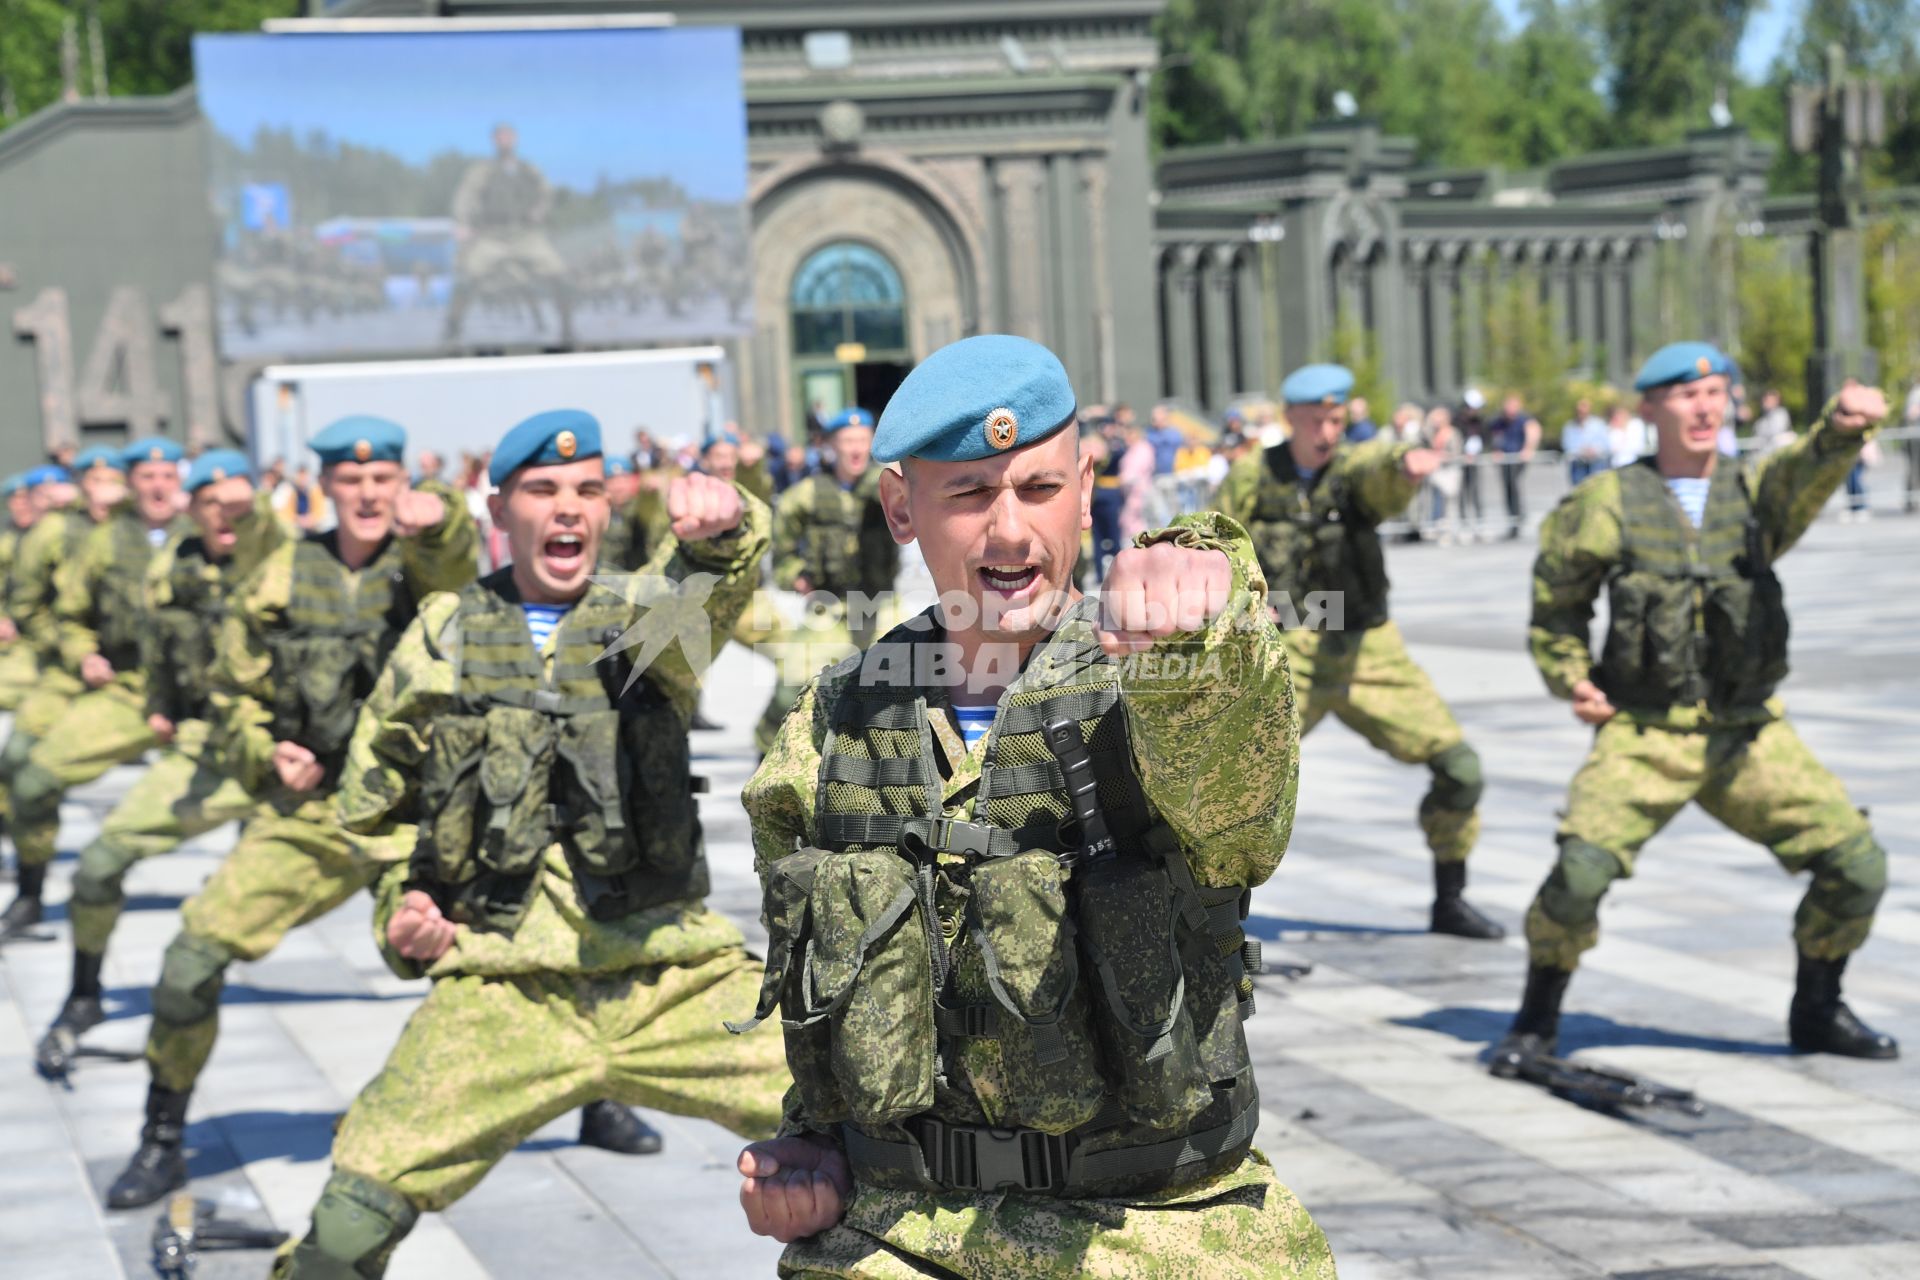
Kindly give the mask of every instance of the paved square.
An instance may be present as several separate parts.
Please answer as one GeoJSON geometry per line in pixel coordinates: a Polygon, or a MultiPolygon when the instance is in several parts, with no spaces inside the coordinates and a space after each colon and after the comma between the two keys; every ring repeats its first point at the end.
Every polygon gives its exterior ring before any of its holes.
{"type": "MultiPolygon", "coordinates": [[[[1767,857],[1692,810],[1647,849],[1639,876],[1616,886],[1603,909],[1604,940],[1571,986],[1564,1043],[1584,1056],[1695,1090],[1711,1105],[1705,1117],[1600,1115],[1487,1075],[1477,1059],[1510,1018],[1525,968],[1524,946],[1437,939],[1424,933],[1431,870],[1413,818],[1425,774],[1390,763],[1331,721],[1307,740],[1296,838],[1277,877],[1255,893],[1251,930],[1268,941],[1268,959],[1312,962],[1305,979],[1261,978],[1260,1015],[1250,1026],[1265,1107],[1260,1143],[1331,1236],[1344,1278],[1629,1276],[1637,1280],[1909,1280],[1920,1273],[1920,1075],[1910,1066],[1796,1057],[1784,1045],[1794,963],[1788,925],[1800,891],[1767,857]]],[[[1872,814],[1895,871],[1873,938],[1847,976],[1855,1008],[1920,1051],[1920,520],[1893,518],[1868,525],[1821,524],[1782,565],[1796,631],[1788,703],[1804,736],[1872,814]]],[[[230,977],[219,1047],[196,1095],[189,1134],[196,1188],[231,1216],[298,1232],[324,1179],[333,1120],[379,1065],[423,989],[388,974],[371,944],[369,903],[361,898],[230,977]]],[[[666,1154],[634,1160],[576,1147],[572,1115],[545,1128],[446,1216],[425,1218],[394,1260],[395,1280],[552,1275],[697,1278],[772,1275],[778,1249],[745,1233],[734,1202],[736,1140],[713,1125],[654,1116],[668,1137],[666,1154]]],[[[1395,614],[1486,762],[1485,832],[1469,895],[1513,929],[1552,857],[1554,817],[1588,734],[1544,694],[1523,648],[1529,546],[1392,549],[1395,614]]],[[[0,1275],[66,1280],[146,1276],[154,1211],[106,1215],[96,1197],[135,1144],[146,1080],[141,1064],[89,1059],[66,1091],[33,1075],[31,1047],[64,996],[69,959],[64,911],[56,905],[45,942],[15,944],[0,964],[0,1275]]],[[[767,665],[729,648],[710,682],[707,709],[727,730],[695,737],[718,906],[756,935],[757,895],[737,792],[752,768],[749,731],[767,691],[767,665]]],[[[137,1051],[176,904],[205,878],[234,837],[228,830],[138,868],[107,970],[112,1019],[88,1043],[137,1051]]],[[[125,768],[70,796],[49,897],[63,902],[77,851],[137,773],[125,768]]],[[[264,1254],[207,1254],[197,1274],[205,1280],[263,1274],[264,1254]]]]}

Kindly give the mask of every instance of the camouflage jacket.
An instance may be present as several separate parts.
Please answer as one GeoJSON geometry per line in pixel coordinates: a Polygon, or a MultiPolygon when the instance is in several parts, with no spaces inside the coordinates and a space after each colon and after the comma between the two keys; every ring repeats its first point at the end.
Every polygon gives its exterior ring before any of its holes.
{"type": "Polygon", "coordinates": [[[798,576],[809,576],[813,589],[840,594],[857,590],[874,594],[891,589],[898,569],[898,549],[880,522],[878,490],[881,467],[874,465],[850,489],[844,489],[832,474],[822,473],[802,478],[779,496],[773,527],[773,583],[781,589],[790,589],[798,576]]]}
{"type": "Polygon", "coordinates": [[[82,506],[46,512],[22,537],[8,584],[7,612],[32,648],[43,668],[60,666],[60,626],[54,611],[58,569],[96,524],[82,506]]]}
{"type": "MultiPolygon", "coordinates": [[[[1533,571],[1529,650],[1552,696],[1571,700],[1574,685],[1591,677],[1594,664],[1591,630],[1595,602],[1622,561],[1620,473],[1609,470],[1590,477],[1567,495],[1543,523],[1533,571]]],[[[1830,426],[1825,412],[1812,428],[1789,446],[1749,461],[1721,460],[1718,466],[1744,465],[1762,538],[1775,561],[1799,541],[1851,469],[1871,432],[1843,433],[1830,426]]],[[[1689,728],[1712,719],[1703,706],[1676,706],[1663,712],[1623,711],[1619,714],[1636,722],[1689,728]]],[[[1779,716],[1782,705],[1774,698],[1763,708],[1725,712],[1717,719],[1738,720],[1779,716]]]]}
{"type": "MultiPolygon", "coordinates": [[[[385,928],[404,891],[415,840],[413,783],[431,744],[433,721],[452,707],[454,665],[436,644],[458,605],[457,595],[442,592],[423,601],[418,618],[403,636],[358,718],[334,809],[343,825],[365,838],[372,856],[397,862],[380,883],[375,936],[391,967],[404,976],[501,975],[540,972],[601,973],[648,965],[692,962],[743,942],[735,925],[700,904],[669,904],[610,921],[592,920],[581,907],[565,852],[556,843],[546,851],[530,907],[511,935],[459,927],[449,952],[424,969],[385,947],[385,928]]],[[[629,590],[663,577],[679,582],[699,573],[718,577],[704,601],[709,655],[717,653],[754,590],[770,517],[764,505],[743,492],[747,509],[741,525],[727,536],[687,545],[669,539],[629,590]]],[[[691,663],[682,639],[661,648],[646,670],[665,692],[688,722],[698,702],[701,671],[691,663]]],[[[558,628],[542,650],[543,664],[551,667],[558,628]]]]}
{"type": "MultiPolygon", "coordinates": [[[[259,795],[274,783],[272,722],[276,680],[270,636],[283,626],[293,588],[294,554],[302,539],[288,538],[260,560],[234,588],[227,617],[223,620],[209,679],[214,748],[223,770],[259,795]]],[[[462,497],[436,481],[417,487],[443,498],[447,514],[439,524],[399,543],[406,584],[416,600],[438,591],[455,591],[477,576],[478,534],[462,497]]],[[[356,575],[341,564],[340,575],[350,579],[356,575]]]]}
{"type": "MultiPolygon", "coordinates": [[[[1122,667],[1120,688],[1132,765],[1152,814],[1171,828],[1198,884],[1217,888],[1258,885],[1274,872],[1290,839],[1298,779],[1298,720],[1287,654],[1264,610],[1265,585],[1246,532],[1218,513],[1181,516],[1171,528],[1141,535],[1141,545],[1164,541],[1225,552],[1232,566],[1232,596],[1226,610],[1202,632],[1174,637],[1134,661],[1174,651],[1200,659],[1195,668],[1216,673],[1172,688],[1130,685],[1129,668],[1122,667]]],[[[858,663],[823,672],[804,692],[742,796],[751,824],[757,870],[764,880],[773,864],[801,847],[819,846],[817,793],[832,711],[842,685],[858,677],[858,663]]],[[[941,688],[924,689],[945,817],[983,821],[976,796],[991,735],[967,749],[941,688]]],[[[968,1059],[972,1094],[989,1106],[1009,1088],[991,1061],[968,1059]]],[[[789,1102],[789,1128],[809,1127],[795,1095],[789,1102]]]]}
{"type": "MultiPolygon", "coordinates": [[[[1345,478],[1356,504],[1376,525],[1404,511],[1420,485],[1407,477],[1403,468],[1404,459],[1416,446],[1381,438],[1360,444],[1338,446],[1325,471],[1328,478],[1337,475],[1345,478]]],[[[1245,455],[1232,466],[1215,499],[1219,510],[1246,526],[1256,513],[1263,476],[1269,474],[1265,449],[1245,455]]]]}
{"type": "Polygon", "coordinates": [[[643,487],[630,502],[612,513],[599,553],[599,563],[611,572],[639,572],[671,538],[669,517],[663,490],[643,487]]]}
{"type": "MultiPolygon", "coordinates": [[[[85,658],[106,651],[108,635],[121,632],[132,637],[132,650],[137,655],[142,621],[107,617],[108,612],[132,608],[144,611],[146,575],[164,550],[187,535],[193,526],[183,517],[176,517],[162,530],[163,541],[155,547],[147,525],[128,507],[88,532],[73,556],[56,570],[54,611],[62,666],[77,675],[85,658]]],[[[135,678],[138,669],[117,671],[120,678],[135,678]]]]}

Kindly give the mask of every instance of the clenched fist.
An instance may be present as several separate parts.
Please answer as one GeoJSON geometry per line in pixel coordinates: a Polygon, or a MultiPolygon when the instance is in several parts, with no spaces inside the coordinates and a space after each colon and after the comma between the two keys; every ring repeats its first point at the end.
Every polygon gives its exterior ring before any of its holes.
{"type": "Polygon", "coordinates": [[[395,535],[399,537],[413,537],[440,524],[446,517],[446,504],[440,496],[426,492],[408,489],[401,492],[395,499],[393,522],[395,535]]]}
{"type": "Polygon", "coordinates": [[[176,727],[173,721],[167,717],[157,714],[152,714],[147,717],[147,724],[150,731],[164,744],[171,744],[175,735],[176,727]]]}
{"type": "Polygon", "coordinates": [[[852,1182],[846,1158],[837,1145],[822,1137],[796,1135],[751,1144],[741,1152],[737,1166],[744,1179],[739,1196],[751,1230],[758,1235],[770,1236],[783,1244],[812,1235],[839,1223],[852,1192],[852,1182]]]}
{"type": "Polygon", "coordinates": [[[389,945],[403,957],[429,965],[440,958],[453,943],[456,925],[444,916],[438,905],[430,895],[420,890],[409,890],[403,895],[400,905],[388,922],[386,936],[389,945]]]}
{"type": "Polygon", "coordinates": [[[325,771],[310,749],[290,741],[276,742],[272,757],[273,766],[280,781],[290,792],[303,793],[316,789],[324,779],[325,771]]]}
{"type": "Polygon", "coordinates": [[[1417,448],[1408,452],[1402,459],[1402,471],[1408,479],[1418,481],[1426,479],[1437,470],[1441,462],[1441,455],[1435,450],[1424,448],[1417,448]]]}
{"type": "Polygon", "coordinates": [[[1573,712],[1579,720],[1589,725],[1600,726],[1612,719],[1617,712],[1604,692],[1589,680],[1582,680],[1575,684],[1572,691],[1573,712]]]}
{"type": "Polygon", "coordinates": [[[91,688],[98,689],[111,682],[115,676],[115,670],[110,661],[99,654],[90,654],[83,659],[81,665],[81,675],[84,682],[91,688]]]}
{"type": "Polygon", "coordinates": [[[744,507],[739,492],[733,484],[702,473],[691,473],[674,479],[667,490],[667,505],[673,535],[682,542],[700,541],[728,532],[738,526],[744,514],[744,507]]]}
{"type": "Polygon", "coordinates": [[[1849,383],[1838,392],[1829,421],[1837,430],[1850,434],[1857,433],[1881,422],[1889,415],[1889,405],[1884,392],[1878,388],[1849,383]]]}
{"type": "Polygon", "coordinates": [[[1231,592],[1231,566],[1224,552],[1158,542],[1148,547],[1124,549],[1114,557],[1102,586],[1099,639],[1104,651],[1114,657],[1145,650],[1166,636],[1199,630],[1226,608],[1231,592]]]}

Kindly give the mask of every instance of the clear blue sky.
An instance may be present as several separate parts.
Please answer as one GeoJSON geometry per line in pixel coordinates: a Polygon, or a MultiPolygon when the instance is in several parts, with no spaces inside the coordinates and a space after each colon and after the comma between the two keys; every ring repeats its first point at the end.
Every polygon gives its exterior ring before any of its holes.
{"type": "Polygon", "coordinates": [[[261,125],[306,132],[323,129],[335,139],[380,147],[418,164],[447,149],[476,156],[491,154],[491,126],[502,121],[516,125],[520,152],[557,185],[590,190],[602,174],[614,180],[667,175],[698,199],[740,201],[746,188],[746,140],[737,33],[730,28],[474,33],[197,36],[194,43],[199,106],[217,130],[244,148],[261,125]]]}
{"type": "MultiPolygon", "coordinates": [[[[1796,22],[1804,0],[1761,0],[1761,7],[1750,17],[1738,55],[1738,71],[1750,81],[1762,79],[1796,22]]],[[[1511,24],[1518,26],[1522,20],[1523,0],[1495,0],[1511,24]]]]}

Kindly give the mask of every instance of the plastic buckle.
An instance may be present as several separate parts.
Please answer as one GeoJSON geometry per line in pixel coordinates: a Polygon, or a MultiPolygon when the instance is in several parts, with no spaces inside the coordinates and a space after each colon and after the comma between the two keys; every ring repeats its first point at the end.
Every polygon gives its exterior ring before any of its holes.
{"type": "Polygon", "coordinates": [[[544,714],[555,715],[559,713],[562,703],[561,695],[555,690],[542,689],[534,692],[532,696],[533,710],[544,714]]]}
{"type": "Polygon", "coordinates": [[[991,829],[977,823],[943,817],[932,818],[927,843],[934,851],[978,857],[985,857],[990,850],[989,835],[991,829]]]}

